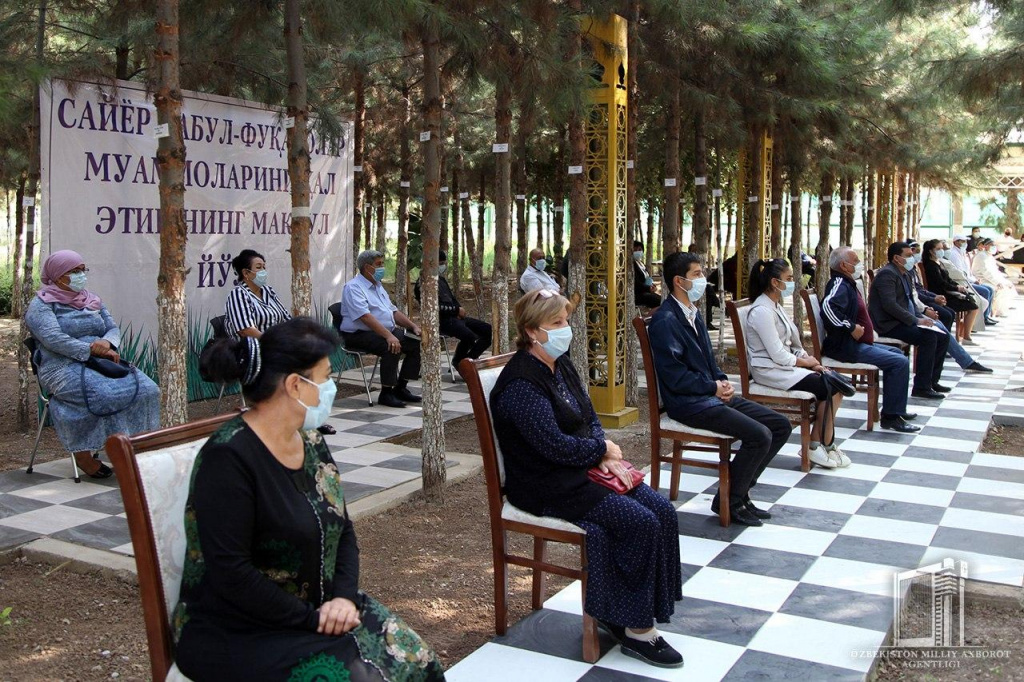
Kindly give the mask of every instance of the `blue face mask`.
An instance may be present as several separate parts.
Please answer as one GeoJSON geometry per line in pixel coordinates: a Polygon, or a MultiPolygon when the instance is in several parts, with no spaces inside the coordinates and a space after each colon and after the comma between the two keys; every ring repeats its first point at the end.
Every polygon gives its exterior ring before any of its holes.
{"type": "Polygon", "coordinates": [[[268,278],[268,271],[265,269],[255,272],[253,279],[253,283],[261,288],[266,285],[268,278]]]}
{"type": "Polygon", "coordinates": [[[542,328],[548,335],[548,341],[540,344],[544,351],[552,358],[556,359],[568,351],[570,347],[572,338],[572,331],[571,327],[567,326],[550,330],[542,328]]]}
{"type": "Polygon", "coordinates": [[[85,272],[72,272],[69,276],[69,282],[68,287],[73,291],[77,293],[82,291],[85,287],[87,282],[87,276],[85,272]]]}
{"type": "Polygon", "coordinates": [[[319,392],[319,403],[315,406],[308,406],[296,398],[297,402],[304,407],[306,411],[303,423],[302,430],[310,430],[315,429],[324,424],[330,415],[337,389],[332,379],[328,378],[325,382],[318,384],[300,375],[300,379],[317,387],[319,392]]]}
{"type": "Polygon", "coordinates": [[[374,274],[374,279],[378,282],[382,281],[386,273],[386,268],[382,266],[375,268],[374,274]]]}
{"type": "Polygon", "coordinates": [[[944,259],[947,255],[945,250],[943,249],[937,249],[934,251],[936,258],[940,259],[944,259]]]}
{"type": "Polygon", "coordinates": [[[700,278],[691,280],[691,288],[685,292],[690,302],[696,302],[703,296],[707,285],[707,280],[704,276],[700,278]]]}
{"type": "Polygon", "coordinates": [[[642,261],[644,258],[644,252],[642,251],[634,251],[633,254],[633,258],[638,261],[642,261]]]}
{"type": "Polygon", "coordinates": [[[438,267],[438,276],[442,276],[446,273],[447,269],[447,264],[439,264],[438,267]]]}
{"type": "Polygon", "coordinates": [[[909,272],[915,267],[915,263],[914,258],[910,257],[906,259],[903,265],[904,269],[909,272]]]}
{"type": "Polygon", "coordinates": [[[791,280],[792,281],[783,282],[784,287],[780,292],[783,298],[789,297],[793,295],[795,291],[795,282],[791,280]]]}
{"type": "Polygon", "coordinates": [[[534,262],[534,266],[537,270],[542,271],[546,270],[547,264],[546,259],[540,259],[534,262]]]}

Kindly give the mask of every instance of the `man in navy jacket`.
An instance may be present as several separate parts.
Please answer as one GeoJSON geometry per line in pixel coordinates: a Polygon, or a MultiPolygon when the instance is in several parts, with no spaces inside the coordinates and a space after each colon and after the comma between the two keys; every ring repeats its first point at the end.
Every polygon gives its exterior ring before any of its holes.
{"type": "Polygon", "coordinates": [[[883,393],[881,421],[882,428],[908,433],[919,431],[919,427],[906,423],[917,416],[906,413],[909,381],[909,360],[897,348],[874,344],[875,332],[867,307],[856,286],[856,280],[860,279],[863,268],[855,251],[846,245],[831,251],[829,262],[832,276],[825,289],[825,295],[821,304],[821,316],[826,332],[822,348],[823,356],[849,363],[867,363],[880,368],[883,376],[882,389],[883,393]]]}
{"type": "MultiPolygon", "coordinates": [[[[662,399],[669,417],[688,426],[735,437],[741,441],[741,446],[730,464],[730,493],[728,502],[733,520],[744,525],[760,526],[771,514],[756,507],[750,500],[749,491],[768,464],[786,442],[792,430],[789,420],[773,410],[735,395],[733,387],[717,364],[709,335],[696,305],[704,291],[707,283],[698,258],[693,254],[677,252],[666,258],[663,266],[664,282],[672,293],[654,315],[649,327],[650,341],[662,399]]],[[[712,502],[712,512],[718,513],[721,500],[717,493],[712,502]]]]}

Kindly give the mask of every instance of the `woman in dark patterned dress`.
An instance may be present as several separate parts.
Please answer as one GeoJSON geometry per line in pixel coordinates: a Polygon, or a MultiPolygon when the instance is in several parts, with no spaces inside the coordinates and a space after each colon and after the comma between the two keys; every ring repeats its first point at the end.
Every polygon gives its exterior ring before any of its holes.
{"type": "Polygon", "coordinates": [[[180,671],[193,680],[262,680],[364,682],[426,682],[444,679],[443,671],[432,651],[402,620],[358,589],[359,553],[353,526],[348,516],[338,471],[322,438],[315,429],[329,416],[335,393],[328,357],[339,342],[336,333],[308,318],[296,318],[269,328],[260,339],[221,340],[204,356],[205,369],[222,381],[240,380],[251,409],[215,432],[196,458],[185,516],[187,547],[179,602],[174,612],[175,659],[180,671]]]}

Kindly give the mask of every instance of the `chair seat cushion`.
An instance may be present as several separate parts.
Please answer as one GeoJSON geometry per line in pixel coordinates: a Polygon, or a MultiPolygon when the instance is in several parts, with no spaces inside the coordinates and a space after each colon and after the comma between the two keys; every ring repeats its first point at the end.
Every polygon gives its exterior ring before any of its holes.
{"type": "Polygon", "coordinates": [[[553,517],[546,517],[536,516],[518,508],[506,500],[502,509],[502,519],[508,521],[514,521],[543,527],[549,529],[586,534],[583,529],[567,521],[553,517]]]}
{"type": "Polygon", "coordinates": [[[826,367],[836,369],[871,371],[871,370],[878,371],[879,367],[865,363],[851,363],[839,361],[828,357],[822,357],[822,364],[826,367]]]}
{"type": "Polygon", "coordinates": [[[706,430],[694,428],[672,419],[665,413],[661,417],[659,426],[661,430],[677,432],[693,435],[712,438],[724,438],[729,439],[729,436],[706,430]]]}
{"type": "Polygon", "coordinates": [[[181,673],[176,664],[173,663],[165,678],[166,682],[191,682],[190,678],[188,678],[181,673]]]}
{"type": "Polygon", "coordinates": [[[875,343],[884,345],[895,346],[899,348],[906,348],[908,344],[901,340],[889,337],[877,336],[875,339],[875,343]]]}
{"type": "Polygon", "coordinates": [[[777,389],[756,383],[757,382],[751,381],[748,388],[751,396],[764,397],[787,398],[816,401],[814,394],[808,392],[777,389]]]}

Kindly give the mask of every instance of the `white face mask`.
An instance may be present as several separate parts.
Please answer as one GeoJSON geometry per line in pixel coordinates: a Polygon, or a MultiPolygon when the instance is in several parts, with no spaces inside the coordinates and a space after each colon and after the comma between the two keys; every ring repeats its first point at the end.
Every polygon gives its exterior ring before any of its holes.
{"type": "Polygon", "coordinates": [[[540,328],[548,334],[548,340],[540,345],[544,351],[555,360],[569,350],[573,336],[571,327],[567,326],[548,330],[549,329],[540,328]]]}
{"type": "Polygon", "coordinates": [[[447,269],[447,264],[439,264],[438,267],[438,276],[442,276],[446,273],[447,269]]]}
{"type": "Polygon", "coordinates": [[[692,283],[690,289],[686,291],[687,298],[692,302],[698,301],[704,294],[707,284],[707,280],[704,276],[693,280],[688,280],[692,283]]]}
{"type": "Polygon", "coordinates": [[[851,277],[855,280],[859,280],[863,275],[864,267],[862,263],[857,263],[854,267],[854,271],[851,277]]]}

